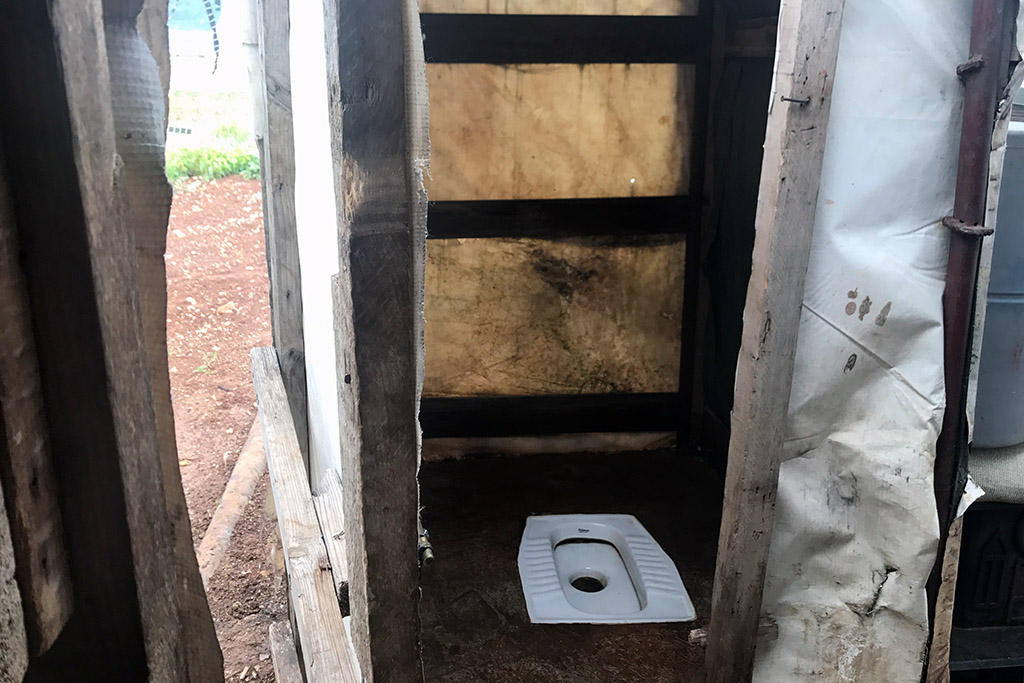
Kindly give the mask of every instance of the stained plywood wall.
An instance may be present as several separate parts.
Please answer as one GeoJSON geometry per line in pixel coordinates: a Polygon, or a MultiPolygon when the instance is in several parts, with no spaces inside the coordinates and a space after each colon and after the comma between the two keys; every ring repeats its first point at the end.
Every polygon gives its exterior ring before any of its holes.
{"type": "MultiPolygon", "coordinates": [[[[429,241],[426,280],[426,370],[424,396],[549,393],[673,391],[677,388],[685,244],[681,236],[553,240],[469,239],[429,241]]],[[[667,64],[517,65],[469,65],[429,64],[427,70],[431,111],[431,175],[427,183],[430,200],[533,199],[679,195],[688,193],[691,166],[689,150],[694,80],[693,67],[667,64]]],[[[689,2],[639,1],[630,3],[559,2],[562,12],[600,9],[607,13],[665,13],[686,11],[689,2]]],[[[430,1],[421,3],[423,11],[522,11],[540,7],[548,13],[551,3],[430,1]]]]}
{"type": "MultiPolygon", "coordinates": [[[[425,396],[675,390],[677,384],[685,243],[676,236],[613,239],[533,240],[429,240],[426,275],[425,396]]],[[[430,110],[431,172],[426,181],[430,200],[654,196],[687,194],[691,178],[690,139],[694,82],[694,67],[658,64],[530,65],[428,65],[427,70],[430,110]]],[[[339,446],[336,372],[330,278],[338,269],[337,210],[331,165],[322,10],[317,3],[291,3],[291,64],[296,166],[296,218],[301,264],[309,408],[311,466],[315,472],[338,465],[339,446]]],[[[624,14],[694,14],[697,0],[420,0],[422,12],[451,12],[624,14]]]]}
{"type": "Polygon", "coordinates": [[[656,196],[686,193],[689,181],[690,94],[693,89],[693,67],[667,64],[503,65],[429,64],[427,69],[431,108],[431,176],[427,184],[430,200],[479,199],[534,199],[572,197],[656,196]]]}
{"type": "Polygon", "coordinates": [[[684,245],[677,241],[656,242],[648,238],[641,244],[625,244],[597,237],[577,240],[442,240],[429,243],[426,288],[426,395],[522,394],[674,391],[677,385],[684,245]]]}

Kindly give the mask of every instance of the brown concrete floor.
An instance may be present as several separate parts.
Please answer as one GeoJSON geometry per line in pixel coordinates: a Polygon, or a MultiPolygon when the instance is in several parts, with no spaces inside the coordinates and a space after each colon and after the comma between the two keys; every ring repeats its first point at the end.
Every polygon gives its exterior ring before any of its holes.
{"type": "Polygon", "coordinates": [[[420,477],[424,524],[430,533],[436,560],[423,574],[420,604],[424,669],[427,681],[704,681],[703,650],[687,642],[689,630],[705,625],[709,610],[721,503],[721,481],[704,462],[667,451],[648,453],[470,458],[423,464],[420,477]],[[697,609],[697,620],[689,623],[621,625],[570,625],[530,624],[523,598],[516,561],[521,534],[529,514],[623,513],[636,515],[674,561],[697,609]]]}

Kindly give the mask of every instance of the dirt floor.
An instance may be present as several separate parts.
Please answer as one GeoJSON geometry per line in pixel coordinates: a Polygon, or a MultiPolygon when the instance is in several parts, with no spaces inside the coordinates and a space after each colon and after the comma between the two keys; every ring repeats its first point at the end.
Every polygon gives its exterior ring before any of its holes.
{"type": "MultiPolygon", "coordinates": [[[[249,366],[249,349],[270,344],[269,302],[259,181],[236,177],[207,182],[192,180],[176,188],[170,219],[167,250],[169,368],[180,466],[196,546],[202,538],[257,413],[249,366]]],[[[243,517],[239,520],[226,556],[208,585],[209,600],[224,658],[226,681],[274,681],[268,643],[268,624],[288,617],[283,578],[274,564],[271,548],[276,539],[276,523],[264,514],[268,481],[265,473],[243,517]]]]}
{"type": "Polygon", "coordinates": [[[721,504],[721,482],[710,467],[698,459],[678,456],[674,451],[602,455],[492,456],[423,464],[420,476],[423,519],[433,544],[435,561],[422,575],[421,615],[424,670],[428,681],[464,682],[489,681],[638,681],[686,683],[704,681],[703,649],[688,642],[689,630],[702,626],[709,611],[721,504]],[[529,620],[517,569],[518,547],[526,517],[532,514],[619,513],[634,514],[674,561],[694,603],[698,619],[688,623],[615,625],[533,624],[529,620]]]}

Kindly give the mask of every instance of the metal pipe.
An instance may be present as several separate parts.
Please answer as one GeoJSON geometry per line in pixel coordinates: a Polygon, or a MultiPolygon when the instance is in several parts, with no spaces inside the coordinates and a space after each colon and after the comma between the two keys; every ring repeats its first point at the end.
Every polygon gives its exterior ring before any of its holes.
{"type": "Polygon", "coordinates": [[[943,296],[944,346],[943,354],[946,404],[942,427],[937,441],[934,471],[934,488],[940,525],[939,551],[928,585],[930,621],[934,616],[935,600],[940,580],[947,531],[962,490],[965,460],[959,457],[966,444],[966,425],[965,412],[969,354],[982,238],[991,232],[983,227],[989,172],[989,155],[998,96],[1005,78],[1009,55],[1008,0],[974,0],[969,58],[957,68],[957,74],[964,83],[964,104],[953,214],[942,222],[951,231],[945,290],[943,296]]]}

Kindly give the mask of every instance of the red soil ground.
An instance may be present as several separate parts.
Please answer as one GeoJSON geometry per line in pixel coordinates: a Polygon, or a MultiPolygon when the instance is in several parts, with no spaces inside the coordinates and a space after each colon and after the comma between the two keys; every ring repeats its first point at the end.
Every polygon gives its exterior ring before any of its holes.
{"type": "MultiPolygon", "coordinates": [[[[249,349],[270,344],[269,299],[259,181],[231,177],[211,182],[191,181],[176,190],[170,218],[166,258],[168,289],[168,355],[180,466],[196,547],[202,538],[257,413],[249,366],[249,349]]],[[[276,522],[264,515],[268,482],[265,473],[243,517],[237,523],[227,554],[208,584],[208,596],[224,658],[226,681],[274,681],[268,642],[268,624],[287,618],[284,580],[271,555],[277,537],[276,522]]]]}

